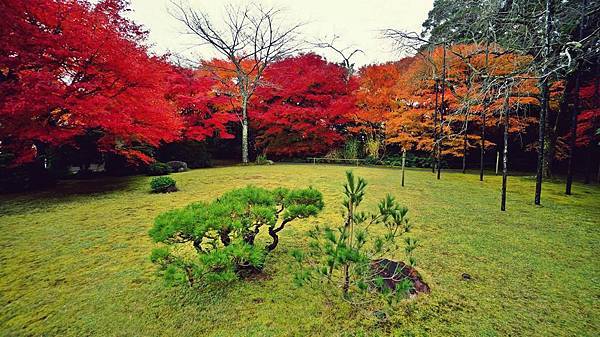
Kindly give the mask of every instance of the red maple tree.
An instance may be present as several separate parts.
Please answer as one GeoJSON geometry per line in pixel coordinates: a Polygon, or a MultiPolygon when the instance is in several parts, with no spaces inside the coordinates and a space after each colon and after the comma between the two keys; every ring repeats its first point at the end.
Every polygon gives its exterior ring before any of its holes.
{"type": "Polygon", "coordinates": [[[596,77],[580,88],[580,97],[582,104],[582,110],[577,117],[577,147],[585,147],[595,143],[600,143],[600,135],[598,131],[600,128],[600,80],[596,77]]]}
{"type": "Polygon", "coordinates": [[[231,112],[231,102],[229,96],[219,90],[219,82],[214,78],[208,74],[202,71],[194,71],[188,68],[174,67],[168,79],[168,88],[166,94],[166,98],[173,103],[183,120],[184,125],[183,134],[184,139],[202,141],[210,137],[229,138],[235,137],[227,131],[227,124],[235,120],[235,116],[231,112]]]}
{"type": "Polygon", "coordinates": [[[323,154],[344,140],[343,131],[344,124],[348,122],[348,117],[355,108],[355,99],[352,92],[357,88],[356,78],[347,79],[346,69],[336,64],[328,62],[319,56],[311,53],[285,59],[273,64],[265,71],[264,86],[257,90],[253,103],[254,109],[250,110],[256,135],[256,147],[265,153],[280,156],[295,156],[323,154]]]}
{"type": "Polygon", "coordinates": [[[103,152],[115,152],[134,160],[150,161],[151,157],[135,149],[137,145],[157,146],[161,141],[172,141],[179,137],[182,123],[173,106],[165,99],[166,81],[170,67],[160,58],[149,56],[143,44],[146,34],[142,29],[121,15],[126,8],[126,1],[105,0],[93,5],[80,1],[8,0],[0,2],[0,11],[4,16],[0,23],[0,131],[2,152],[10,151],[16,155],[15,163],[30,161],[47,148],[73,142],[74,137],[92,130],[99,131],[98,149],[103,152]]]}

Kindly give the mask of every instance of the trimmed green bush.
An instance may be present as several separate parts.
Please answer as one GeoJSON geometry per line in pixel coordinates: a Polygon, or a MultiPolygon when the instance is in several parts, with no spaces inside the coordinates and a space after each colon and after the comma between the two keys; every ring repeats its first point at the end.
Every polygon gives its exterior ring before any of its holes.
{"type": "Polygon", "coordinates": [[[165,163],[160,162],[157,162],[150,164],[147,169],[147,174],[151,176],[158,176],[167,175],[172,172],[172,170],[170,166],[165,163]]]}
{"type": "Polygon", "coordinates": [[[152,179],[150,183],[152,193],[165,193],[174,192],[178,190],[176,186],[176,182],[173,178],[166,176],[162,176],[153,178],[152,179]]]}
{"type": "Polygon", "coordinates": [[[184,208],[168,211],[159,215],[155,220],[154,225],[149,234],[154,241],[166,245],[152,251],[151,260],[159,265],[166,280],[171,284],[183,282],[193,286],[199,281],[218,282],[229,282],[261,270],[264,266],[268,253],[275,249],[279,242],[279,233],[289,222],[317,215],[324,207],[321,193],[313,188],[289,190],[282,188],[271,190],[250,186],[228,192],[210,203],[200,202],[191,204],[184,208]],[[262,229],[271,238],[264,243],[254,241],[262,229]]]}

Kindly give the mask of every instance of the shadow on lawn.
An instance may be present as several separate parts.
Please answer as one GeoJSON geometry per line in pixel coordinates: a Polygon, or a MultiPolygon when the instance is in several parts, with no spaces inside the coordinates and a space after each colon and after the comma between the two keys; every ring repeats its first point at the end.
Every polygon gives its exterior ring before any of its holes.
{"type": "Polygon", "coordinates": [[[61,180],[54,186],[31,192],[12,193],[0,195],[0,215],[10,215],[43,211],[53,207],[75,201],[80,198],[101,198],[103,195],[118,191],[122,192],[135,190],[137,186],[134,182],[136,181],[136,176],[130,176],[126,177],[102,177],[90,179],[85,179],[61,180]]]}

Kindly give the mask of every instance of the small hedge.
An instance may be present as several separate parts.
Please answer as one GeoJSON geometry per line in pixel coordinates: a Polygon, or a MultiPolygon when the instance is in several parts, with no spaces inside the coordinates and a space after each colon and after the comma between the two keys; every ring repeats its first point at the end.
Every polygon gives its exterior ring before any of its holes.
{"type": "Polygon", "coordinates": [[[182,161],[170,161],[166,163],[170,168],[172,172],[183,172],[188,170],[188,167],[186,163],[182,161]]]}
{"type": "Polygon", "coordinates": [[[147,169],[147,171],[148,175],[153,176],[159,176],[166,175],[172,172],[172,170],[170,166],[165,163],[160,162],[157,162],[150,164],[147,169]]]}
{"type": "Polygon", "coordinates": [[[162,176],[160,177],[156,177],[152,179],[150,183],[152,193],[165,193],[174,192],[178,190],[176,186],[176,182],[173,178],[166,176],[162,176]]]}

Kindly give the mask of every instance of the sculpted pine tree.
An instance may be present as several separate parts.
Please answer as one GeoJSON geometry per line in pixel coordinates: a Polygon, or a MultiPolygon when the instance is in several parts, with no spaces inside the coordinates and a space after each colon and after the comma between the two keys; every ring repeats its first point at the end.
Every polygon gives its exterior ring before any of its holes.
{"type": "Polygon", "coordinates": [[[250,186],[244,188],[230,191],[210,203],[203,202],[193,203],[181,209],[172,210],[159,215],[149,233],[152,240],[165,245],[152,251],[151,260],[159,265],[167,281],[173,283],[186,282],[192,287],[199,281],[221,281],[228,282],[263,268],[267,254],[276,248],[279,242],[279,234],[290,222],[317,215],[324,207],[321,193],[313,188],[289,190],[282,188],[271,190],[250,186]],[[266,245],[255,240],[264,228],[270,238],[266,245]]]}

